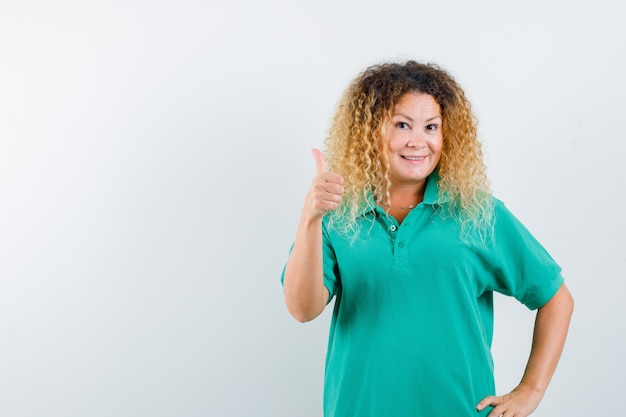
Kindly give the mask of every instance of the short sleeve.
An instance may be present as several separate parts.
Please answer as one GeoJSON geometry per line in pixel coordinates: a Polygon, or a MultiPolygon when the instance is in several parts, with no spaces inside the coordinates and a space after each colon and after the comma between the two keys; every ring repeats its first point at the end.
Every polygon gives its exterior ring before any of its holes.
{"type": "Polygon", "coordinates": [[[539,308],[549,301],[563,283],[561,268],[544,248],[519,220],[511,213],[501,201],[495,200],[494,237],[485,247],[486,251],[483,259],[491,273],[486,275],[484,290],[496,291],[515,298],[532,310],[539,308]]]}
{"type": "Polygon", "coordinates": [[[322,228],[323,244],[323,258],[324,284],[329,292],[329,297],[328,302],[339,293],[340,282],[338,276],[338,264],[335,251],[333,248],[332,242],[327,227],[327,223],[323,222],[322,228]]]}
{"type": "MultiPolygon", "coordinates": [[[[323,248],[323,260],[324,284],[329,292],[329,297],[327,301],[328,302],[339,293],[338,267],[335,252],[332,246],[332,243],[327,229],[326,222],[323,222],[322,228],[323,248]]],[[[284,276],[286,268],[286,264],[284,265],[280,280],[282,285],[284,285],[284,276]]],[[[293,243],[288,253],[291,254],[293,247],[293,243]]]]}

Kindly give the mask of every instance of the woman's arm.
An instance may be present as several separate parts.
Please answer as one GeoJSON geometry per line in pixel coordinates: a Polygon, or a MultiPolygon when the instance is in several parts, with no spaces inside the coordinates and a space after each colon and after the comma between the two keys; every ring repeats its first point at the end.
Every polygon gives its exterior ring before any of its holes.
{"type": "Polygon", "coordinates": [[[303,216],[300,222],[295,242],[286,267],[284,277],[284,294],[287,307],[292,316],[300,322],[310,321],[319,315],[326,306],[329,294],[323,282],[323,265],[321,219],[312,221],[303,216]]]}
{"type": "Polygon", "coordinates": [[[322,312],[328,301],[329,293],[324,285],[322,237],[322,219],[329,210],[335,210],[340,202],[343,191],[343,179],[340,175],[327,172],[324,158],[319,150],[314,149],[313,153],[316,163],[317,171],[311,187],[307,194],[293,248],[286,266],[283,283],[285,300],[288,310],[297,321],[304,322],[312,320],[322,312]]]}
{"type": "Polygon", "coordinates": [[[526,417],[536,409],[543,396],[554,373],[564,346],[574,305],[573,299],[564,283],[551,300],[539,309],[536,316],[532,347],[529,359],[524,374],[520,383],[511,393],[501,396],[489,396],[480,401],[477,407],[478,412],[489,406],[495,407],[487,417],[526,417]]]}

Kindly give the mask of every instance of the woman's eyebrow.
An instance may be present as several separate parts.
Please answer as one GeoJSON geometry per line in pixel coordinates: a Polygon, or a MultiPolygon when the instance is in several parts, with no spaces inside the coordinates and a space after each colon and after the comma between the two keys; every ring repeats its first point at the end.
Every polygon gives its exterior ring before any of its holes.
{"type": "MultiPolygon", "coordinates": [[[[397,112],[392,115],[393,116],[400,116],[404,118],[408,119],[408,121],[412,122],[416,121],[413,118],[401,112],[397,112]]],[[[442,117],[439,115],[435,115],[437,116],[434,116],[425,120],[425,122],[430,122],[436,119],[438,119],[442,120],[442,117]]]]}

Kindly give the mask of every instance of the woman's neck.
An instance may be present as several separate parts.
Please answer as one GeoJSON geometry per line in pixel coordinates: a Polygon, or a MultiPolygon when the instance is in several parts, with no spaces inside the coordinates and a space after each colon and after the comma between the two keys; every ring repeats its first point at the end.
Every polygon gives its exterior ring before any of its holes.
{"type": "Polygon", "coordinates": [[[390,201],[383,201],[381,205],[389,215],[393,216],[400,224],[411,210],[416,207],[419,203],[423,201],[424,192],[425,188],[425,184],[419,186],[413,185],[400,185],[392,186],[390,190],[390,201]]]}
{"type": "Polygon", "coordinates": [[[421,184],[404,184],[392,185],[390,189],[390,201],[386,201],[385,203],[395,206],[415,206],[420,203],[423,199],[425,188],[425,180],[421,184]]]}

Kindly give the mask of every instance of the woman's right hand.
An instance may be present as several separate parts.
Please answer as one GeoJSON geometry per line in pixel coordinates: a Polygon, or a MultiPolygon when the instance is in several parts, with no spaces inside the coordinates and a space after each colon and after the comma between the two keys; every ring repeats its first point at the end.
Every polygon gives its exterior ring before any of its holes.
{"type": "Polygon", "coordinates": [[[343,179],[339,174],[332,173],[327,171],[325,159],[321,151],[314,148],[312,152],[316,165],[316,174],[313,180],[310,190],[307,194],[303,211],[303,215],[312,220],[323,218],[329,210],[335,210],[341,201],[344,192],[343,179]]]}
{"type": "Polygon", "coordinates": [[[340,175],[328,172],[323,154],[317,149],[313,149],[312,153],[316,164],[316,173],[310,189],[307,194],[294,244],[284,274],[284,292],[287,308],[295,319],[301,322],[305,322],[314,319],[324,310],[329,298],[329,292],[324,284],[322,219],[328,211],[337,209],[344,192],[343,179],[340,175]]]}

